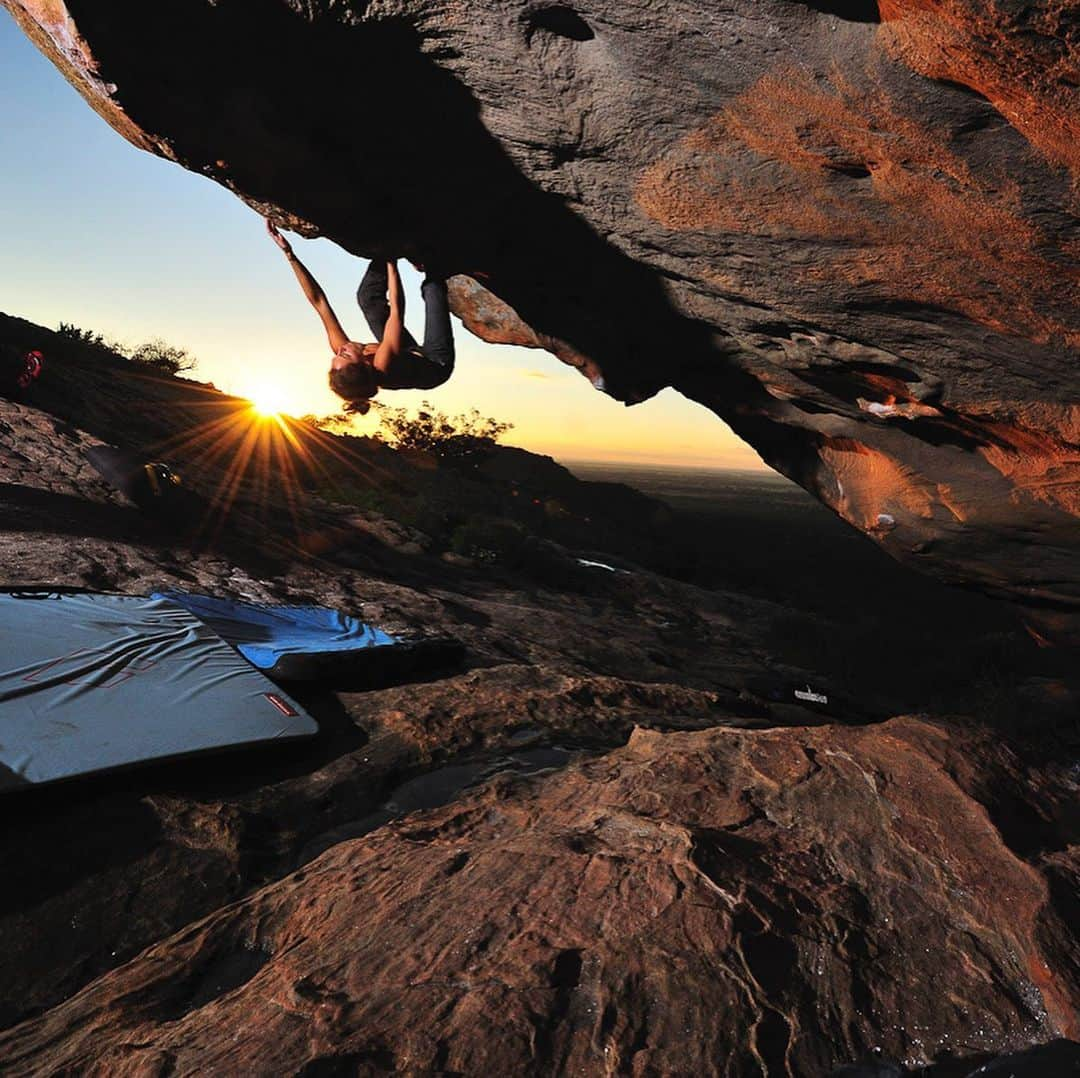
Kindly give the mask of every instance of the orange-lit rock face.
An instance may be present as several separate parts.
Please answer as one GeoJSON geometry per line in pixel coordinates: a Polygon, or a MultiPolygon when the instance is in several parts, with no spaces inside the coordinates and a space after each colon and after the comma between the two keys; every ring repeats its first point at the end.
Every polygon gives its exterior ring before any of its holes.
{"type": "Polygon", "coordinates": [[[1076,297],[1077,267],[1060,248],[1062,239],[1023,218],[1021,190],[1004,163],[979,175],[953,147],[951,133],[935,128],[933,117],[913,118],[878,85],[856,85],[840,70],[818,78],[793,65],[765,75],[705,126],[697,129],[643,175],[636,192],[638,205],[669,229],[752,235],[783,243],[823,244],[822,255],[795,270],[808,292],[821,281],[842,282],[892,301],[934,303],[1002,332],[1024,335],[1041,344],[1059,341],[1070,347],[1080,346],[1080,329],[1068,296],[1076,297]]]}
{"type": "Polygon", "coordinates": [[[1047,160],[1070,170],[1075,182],[1080,182],[1080,62],[1076,53],[1080,40],[1080,4],[1070,0],[1021,5],[973,0],[879,0],[885,46],[922,75],[963,85],[985,97],[1047,160]]]}
{"type": "Polygon", "coordinates": [[[600,369],[590,358],[579,353],[566,342],[545,334],[539,334],[524,322],[510,306],[469,277],[459,276],[451,279],[449,291],[454,312],[460,318],[467,329],[488,342],[546,349],[593,381],[602,375],[600,369]]]}
{"type": "Polygon", "coordinates": [[[99,66],[91,48],[81,35],[76,24],[63,0],[22,0],[18,3],[5,5],[23,30],[68,79],[92,108],[126,138],[141,148],[155,153],[164,149],[127,118],[122,109],[110,96],[114,89],[102,80],[99,66]]]}
{"type": "Polygon", "coordinates": [[[1,0],[100,113],[131,140],[208,176],[307,235],[326,234],[357,254],[409,254],[460,270],[453,301],[468,328],[486,339],[546,348],[629,404],[670,385],[714,410],[763,455],[900,558],[1028,604],[1030,616],[1059,636],[1080,617],[1077,352],[1080,347],[1080,237],[1077,233],[1078,11],[1076,0],[1020,4],[971,0],[767,0],[720,9],[697,0],[539,5],[520,0],[407,0],[391,5],[268,2],[256,18],[239,6],[196,0],[146,5],[135,0],[1,0]],[[395,109],[371,109],[368,86],[395,85],[395,109]],[[288,40],[289,65],[266,63],[288,40]],[[382,149],[379,169],[370,168],[370,147],[382,149]]]}

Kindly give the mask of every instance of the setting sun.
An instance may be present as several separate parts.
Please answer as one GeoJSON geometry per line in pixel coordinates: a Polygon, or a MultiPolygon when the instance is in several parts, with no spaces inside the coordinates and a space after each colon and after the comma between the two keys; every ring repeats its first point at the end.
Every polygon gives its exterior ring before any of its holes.
{"type": "Polygon", "coordinates": [[[276,385],[267,383],[258,386],[250,390],[246,395],[250,402],[254,411],[260,415],[269,418],[277,415],[284,411],[288,405],[287,396],[281,387],[276,385]]]}

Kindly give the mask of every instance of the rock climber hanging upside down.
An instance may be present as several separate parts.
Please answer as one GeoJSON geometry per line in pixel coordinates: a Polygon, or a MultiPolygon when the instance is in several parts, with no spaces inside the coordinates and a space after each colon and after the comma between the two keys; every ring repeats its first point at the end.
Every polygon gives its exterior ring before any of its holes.
{"type": "Polygon", "coordinates": [[[396,261],[372,260],[357,291],[357,301],[376,340],[373,344],[350,341],[317,281],[295,255],[290,244],[271,221],[267,220],[267,231],[287,257],[306,297],[322,319],[333,355],[328,377],[331,389],[346,401],[345,410],[365,414],[379,389],[432,389],[444,383],[453,373],[455,355],[445,277],[427,272],[421,288],[425,306],[425,329],[423,342],[420,346],[404,326],[405,298],[396,261]]]}

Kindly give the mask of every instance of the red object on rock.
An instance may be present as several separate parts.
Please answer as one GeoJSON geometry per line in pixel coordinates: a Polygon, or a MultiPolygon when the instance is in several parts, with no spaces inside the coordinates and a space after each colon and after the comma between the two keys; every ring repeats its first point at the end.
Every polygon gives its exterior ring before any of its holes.
{"type": "Polygon", "coordinates": [[[33,381],[40,377],[44,364],[44,356],[39,350],[31,350],[26,355],[24,361],[24,369],[17,379],[19,387],[25,389],[29,387],[33,381]]]}

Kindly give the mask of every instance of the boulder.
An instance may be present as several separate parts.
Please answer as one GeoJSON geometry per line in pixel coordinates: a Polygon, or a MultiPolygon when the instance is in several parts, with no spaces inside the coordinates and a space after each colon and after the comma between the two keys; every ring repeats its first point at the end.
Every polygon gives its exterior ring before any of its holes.
{"type": "Polygon", "coordinates": [[[0,1036],[6,1074],[583,1074],[821,1075],[855,1060],[890,1059],[915,1067],[942,1060],[975,1061],[1077,1033],[1079,954],[1071,915],[1077,846],[1068,846],[1070,792],[1065,769],[1023,767],[991,739],[942,724],[901,717],[876,727],[634,732],[626,747],[528,778],[504,774],[453,802],[338,843],[296,871],[156,944],[59,1005],[0,1036]],[[1037,803],[1041,834],[1009,829],[1018,805],[1037,803]],[[978,788],[992,777],[994,798],[978,788]]]}

